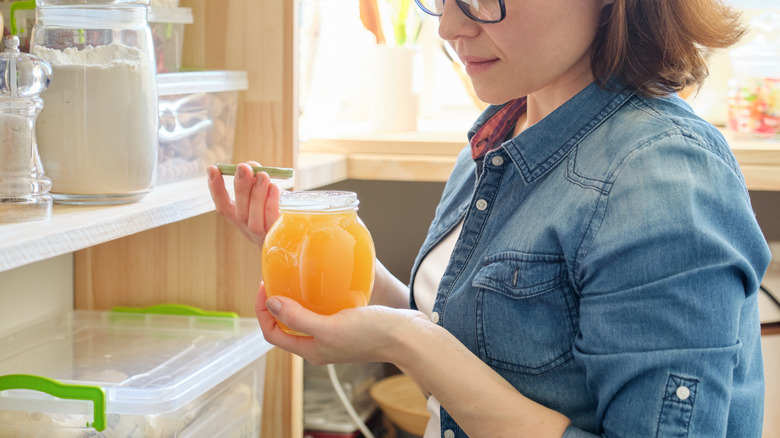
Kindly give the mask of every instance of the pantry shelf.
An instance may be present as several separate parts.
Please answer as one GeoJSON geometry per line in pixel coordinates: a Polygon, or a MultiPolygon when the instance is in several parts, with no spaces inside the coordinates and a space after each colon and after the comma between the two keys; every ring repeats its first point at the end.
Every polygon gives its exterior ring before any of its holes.
{"type": "MultiPolygon", "coordinates": [[[[79,250],[161,226],[185,220],[214,210],[214,206],[209,194],[206,177],[202,176],[160,185],[154,188],[150,194],[137,203],[108,206],[86,206],[54,204],[52,218],[44,221],[4,224],[0,224],[0,273],[31,263],[79,250]]],[[[300,154],[293,180],[273,180],[282,189],[311,189],[347,179],[347,168],[345,156],[338,154],[300,154]]],[[[225,177],[225,185],[232,194],[232,177],[225,177]]]]}
{"type": "MultiPolygon", "coordinates": [[[[215,210],[208,192],[206,177],[198,177],[158,186],[152,192],[139,202],[128,204],[109,206],[54,205],[52,219],[41,221],[0,225],[0,272],[5,271],[31,263],[75,251],[160,226],[176,222],[215,210]]],[[[277,181],[283,189],[292,187],[292,181],[277,181]]],[[[226,186],[232,187],[231,178],[226,178],[226,186]]]]}

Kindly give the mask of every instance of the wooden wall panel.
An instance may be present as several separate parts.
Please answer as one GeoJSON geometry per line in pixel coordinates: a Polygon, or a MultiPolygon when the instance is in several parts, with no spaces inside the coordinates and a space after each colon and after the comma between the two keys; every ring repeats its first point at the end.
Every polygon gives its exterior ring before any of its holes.
{"type": "Polygon", "coordinates": [[[295,165],[297,134],[297,31],[296,23],[297,0],[181,0],[181,6],[192,7],[196,22],[186,25],[182,65],[190,69],[226,69],[247,71],[250,88],[242,93],[234,152],[234,161],[255,160],[267,165],[291,167],[295,165]]]}

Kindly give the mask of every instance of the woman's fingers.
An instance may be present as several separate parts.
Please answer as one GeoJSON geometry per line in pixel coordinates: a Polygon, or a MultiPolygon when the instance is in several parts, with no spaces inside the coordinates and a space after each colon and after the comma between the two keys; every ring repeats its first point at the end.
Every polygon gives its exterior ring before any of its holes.
{"type": "Polygon", "coordinates": [[[261,281],[258,291],[255,304],[255,313],[262,330],[267,337],[276,330],[280,330],[276,319],[266,306],[267,297],[266,295],[264,283],[261,281]]]}
{"type": "Polygon", "coordinates": [[[292,299],[275,297],[268,300],[265,293],[264,283],[261,283],[257,296],[255,308],[256,315],[265,339],[270,343],[283,349],[299,355],[313,362],[323,361],[312,354],[316,349],[317,342],[313,337],[292,335],[283,331],[277,319],[285,321],[292,330],[302,331],[299,326],[289,318],[289,314],[302,311],[308,315],[312,315],[322,318],[321,316],[304,309],[292,299]],[[273,312],[266,305],[272,306],[273,312]],[[274,304],[281,305],[274,309],[274,304]],[[280,315],[275,317],[274,313],[280,315]]]}
{"type": "Polygon", "coordinates": [[[247,224],[249,231],[260,239],[264,239],[270,228],[279,216],[279,202],[280,192],[276,185],[271,183],[271,180],[267,173],[261,172],[256,175],[254,185],[251,192],[250,198],[247,224]]]}
{"type": "Polygon", "coordinates": [[[234,178],[235,210],[235,216],[237,221],[241,224],[247,224],[248,222],[251,197],[252,191],[254,184],[254,172],[248,163],[241,163],[237,166],[234,178]]]}
{"type": "Polygon", "coordinates": [[[226,189],[221,173],[217,167],[212,165],[207,168],[209,189],[217,212],[243,233],[247,239],[258,245],[262,245],[269,229],[279,217],[279,209],[280,189],[273,183],[267,173],[261,172],[255,175],[251,166],[261,166],[256,161],[251,161],[238,164],[233,180],[234,190],[234,201],[226,189]]]}
{"type": "Polygon", "coordinates": [[[267,232],[276,221],[280,215],[280,201],[281,191],[277,185],[271,184],[269,188],[266,202],[264,215],[265,219],[265,228],[267,232]]]}
{"type": "Polygon", "coordinates": [[[292,299],[279,296],[267,298],[263,283],[258,291],[255,309],[257,317],[266,340],[274,345],[298,355],[315,364],[357,361],[387,361],[393,354],[387,347],[392,332],[424,318],[424,323],[430,323],[423,314],[415,311],[401,311],[380,306],[371,306],[344,310],[333,315],[321,315],[308,310],[292,299]],[[310,336],[297,336],[288,334],[281,329],[281,324],[297,332],[305,333],[310,336]]]}
{"type": "Polygon", "coordinates": [[[225,186],[221,171],[214,165],[212,165],[207,167],[208,182],[209,190],[217,212],[220,215],[224,217],[230,222],[235,224],[234,204],[225,186]]]}
{"type": "Polygon", "coordinates": [[[282,323],[290,329],[299,332],[316,334],[320,325],[324,323],[324,316],[317,314],[306,309],[294,300],[286,297],[275,296],[268,298],[265,292],[265,288],[264,283],[261,283],[257,296],[255,309],[258,319],[261,324],[261,328],[268,329],[269,332],[273,332],[278,326],[277,321],[282,323]]]}

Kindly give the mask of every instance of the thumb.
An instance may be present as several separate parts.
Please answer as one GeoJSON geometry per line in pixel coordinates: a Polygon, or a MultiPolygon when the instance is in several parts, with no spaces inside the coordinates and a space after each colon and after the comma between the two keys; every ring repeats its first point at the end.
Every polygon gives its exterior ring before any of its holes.
{"type": "Polygon", "coordinates": [[[265,302],[265,307],[275,318],[279,322],[283,324],[290,329],[295,331],[312,335],[315,333],[320,321],[322,320],[323,316],[309,310],[305,308],[296,301],[290,298],[281,296],[271,296],[265,302]]]}

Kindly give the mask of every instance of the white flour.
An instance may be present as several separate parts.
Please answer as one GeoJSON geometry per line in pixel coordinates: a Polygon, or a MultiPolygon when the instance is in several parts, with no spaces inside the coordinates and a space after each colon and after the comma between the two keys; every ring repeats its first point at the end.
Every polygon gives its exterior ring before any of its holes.
{"type": "Polygon", "coordinates": [[[51,86],[41,94],[45,107],[37,119],[36,132],[39,153],[47,174],[53,181],[52,193],[69,195],[102,195],[142,193],[148,191],[153,183],[158,150],[157,135],[158,119],[154,83],[155,77],[143,51],[117,43],[103,46],[60,50],[34,46],[33,53],[49,62],[53,70],[51,86]]]}

